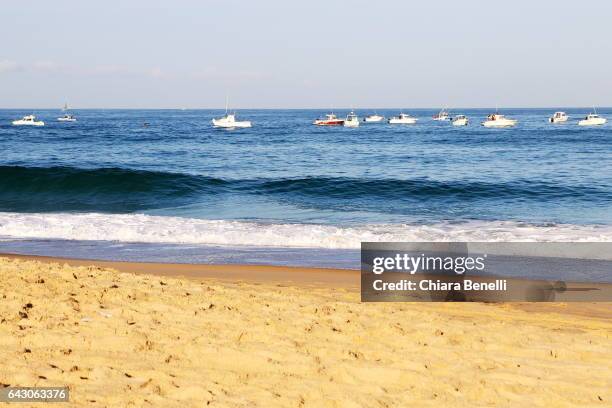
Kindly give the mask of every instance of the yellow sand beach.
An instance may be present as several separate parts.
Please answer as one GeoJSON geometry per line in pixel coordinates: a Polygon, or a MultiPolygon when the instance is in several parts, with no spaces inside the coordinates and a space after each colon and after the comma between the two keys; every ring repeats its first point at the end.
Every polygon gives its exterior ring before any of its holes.
{"type": "Polygon", "coordinates": [[[106,407],[427,407],[559,407],[610,406],[612,402],[612,313],[610,304],[452,304],[412,303],[360,304],[357,272],[238,266],[200,266],[109,263],[26,258],[0,257],[0,314],[1,386],[70,386],[71,406],[106,407]]]}

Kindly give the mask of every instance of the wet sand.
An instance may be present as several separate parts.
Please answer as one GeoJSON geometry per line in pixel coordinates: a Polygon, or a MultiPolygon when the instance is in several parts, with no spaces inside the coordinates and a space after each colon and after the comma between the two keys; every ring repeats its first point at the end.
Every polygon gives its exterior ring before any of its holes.
{"type": "Polygon", "coordinates": [[[360,304],[358,271],[252,266],[178,265],[89,261],[17,256],[0,258],[0,348],[3,352],[0,379],[2,385],[71,387],[71,406],[239,407],[248,406],[344,407],[525,406],[533,407],[608,406],[612,400],[612,305],[608,303],[487,304],[411,303],[360,304]]]}

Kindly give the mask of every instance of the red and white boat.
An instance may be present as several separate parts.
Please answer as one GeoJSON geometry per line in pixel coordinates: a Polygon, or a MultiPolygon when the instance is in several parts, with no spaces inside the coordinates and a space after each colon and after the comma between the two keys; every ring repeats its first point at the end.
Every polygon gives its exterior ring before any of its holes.
{"type": "Polygon", "coordinates": [[[337,118],[336,114],[331,113],[325,115],[325,118],[321,118],[317,119],[313,122],[314,125],[323,126],[342,126],[344,123],[344,119],[337,118]]]}
{"type": "Polygon", "coordinates": [[[448,111],[444,108],[437,114],[432,117],[434,121],[445,121],[450,120],[450,115],[448,111]]]}

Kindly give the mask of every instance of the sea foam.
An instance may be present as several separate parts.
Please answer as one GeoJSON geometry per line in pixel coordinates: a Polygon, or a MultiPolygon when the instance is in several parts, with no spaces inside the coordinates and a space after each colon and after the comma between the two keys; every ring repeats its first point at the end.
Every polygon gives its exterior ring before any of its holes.
{"type": "Polygon", "coordinates": [[[49,239],[188,244],[231,246],[241,245],[258,246],[346,249],[358,249],[362,241],[377,242],[409,241],[468,241],[472,242],[499,241],[506,242],[515,241],[612,242],[612,226],[557,224],[536,225],[509,221],[473,221],[457,223],[411,224],[375,224],[356,226],[340,226],[307,224],[269,223],[201,219],[139,214],[63,213],[15,213],[1,212],[0,217],[0,238],[5,240],[24,239],[49,239]]]}

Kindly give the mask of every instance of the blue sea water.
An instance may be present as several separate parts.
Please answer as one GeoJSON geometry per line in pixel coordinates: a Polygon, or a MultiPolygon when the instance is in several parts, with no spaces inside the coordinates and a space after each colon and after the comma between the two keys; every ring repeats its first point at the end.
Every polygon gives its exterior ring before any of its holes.
{"type": "MultiPolygon", "coordinates": [[[[325,110],[240,110],[237,116],[254,122],[251,129],[224,130],[212,128],[210,120],[224,112],[209,110],[74,110],[78,123],[57,123],[58,111],[33,110],[47,125],[41,128],[14,127],[11,121],[33,111],[0,110],[0,241],[0,250],[37,252],[70,255],[69,241],[92,243],[97,257],[117,258],[119,244],[125,259],[135,244],[246,248],[311,248],[355,252],[362,240],[612,240],[612,123],[587,129],[576,124],[590,109],[552,108],[548,109],[504,109],[499,112],[520,121],[514,129],[486,129],[479,124],[491,110],[456,110],[470,117],[470,126],[457,128],[431,120],[434,110],[419,109],[405,110],[420,120],[417,125],[362,124],[359,128],[317,127],[310,123],[325,110]],[[559,109],[569,112],[569,123],[550,125],[546,118],[559,109]],[[58,243],[50,252],[48,242],[58,243]]],[[[612,109],[599,109],[600,115],[612,119],[612,109]]],[[[388,118],[400,110],[377,110],[388,118]]],[[[370,109],[356,110],[361,117],[374,111],[370,109]]]]}

